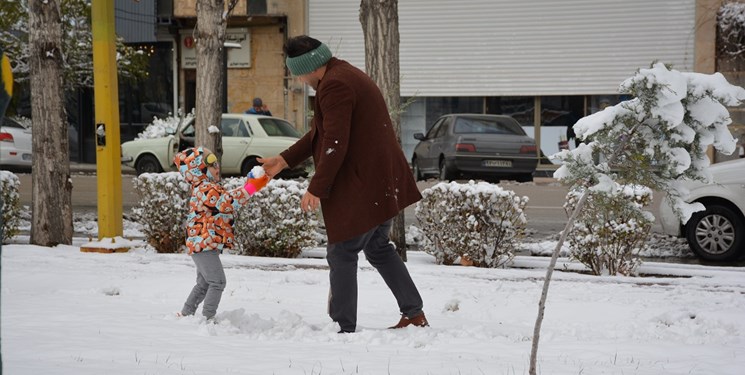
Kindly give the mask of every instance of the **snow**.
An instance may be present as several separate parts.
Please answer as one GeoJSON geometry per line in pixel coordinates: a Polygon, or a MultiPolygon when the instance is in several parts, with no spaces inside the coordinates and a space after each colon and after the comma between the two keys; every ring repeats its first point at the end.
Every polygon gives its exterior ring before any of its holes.
{"type": "MultiPolygon", "coordinates": [[[[352,334],[337,334],[338,327],[327,318],[328,272],[322,249],[307,249],[299,259],[261,258],[222,254],[228,282],[217,316],[217,324],[206,323],[201,317],[175,317],[194,282],[194,266],[186,254],[157,254],[141,242],[122,254],[81,253],[78,247],[86,241],[76,237],[73,246],[42,247],[23,244],[4,245],[2,257],[2,336],[4,370],[9,374],[345,374],[527,374],[532,331],[548,258],[518,256],[507,270],[435,265],[432,257],[420,252],[409,252],[408,266],[424,300],[430,328],[384,329],[398,321],[396,302],[378,274],[367,262],[361,259],[359,273],[359,332],[352,334]]],[[[745,269],[646,262],[640,271],[657,275],[648,277],[596,277],[574,272],[583,266],[561,260],[554,274],[539,346],[539,374],[739,374],[745,363],[745,269]]]]}
{"type": "Polygon", "coordinates": [[[264,169],[263,166],[259,165],[255,166],[254,166],[249,173],[249,176],[251,176],[254,178],[258,178],[262,177],[266,174],[264,169]]]}

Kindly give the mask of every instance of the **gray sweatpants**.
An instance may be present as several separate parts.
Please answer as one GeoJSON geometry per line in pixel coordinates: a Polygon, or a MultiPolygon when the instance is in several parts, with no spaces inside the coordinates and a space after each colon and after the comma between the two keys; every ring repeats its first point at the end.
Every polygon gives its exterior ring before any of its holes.
{"type": "Polygon", "coordinates": [[[327,259],[330,269],[330,281],[329,314],[332,320],[338,323],[342,330],[352,332],[356,330],[358,293],[357,282],[358,253],[362,250],[370,264],[377,269],[396,299],[401,313],[410,318],[420,314],[423,307],[422,299],[404,263],[396,251],[395,247],[389,240],[389,234],[393,220],[389,220],[362,235],[346,241],[327,245],[327,259]]]}
{"type": "Polygon", "coordinates": [[[191,257],[196,266],[197,272],[196,283],[188,297],[181,311],[182,315],[193,315],[200,303],[204,302],[202,313],[207,319],[214,317],[220,301],[222,293],[226,285],[226,277],[220,259],[218,251],[210,250],[192,254],[191,257]]]}

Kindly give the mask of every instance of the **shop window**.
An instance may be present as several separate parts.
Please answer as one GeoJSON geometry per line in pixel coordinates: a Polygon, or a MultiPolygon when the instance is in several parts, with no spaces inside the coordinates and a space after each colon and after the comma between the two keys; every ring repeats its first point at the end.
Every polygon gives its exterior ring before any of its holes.
{"type": "Polygon", "coordinates": [[[431,126],[440,116],[453,113],[483,113],[483,97],[426,97],[426,120],[427,127],[431,126]]]}
{"type": "Polygon", "coordinates": [[[530,96],[531,97],[485,97],[485,113],[490,114],[498,114],[511,116],[520,123],[521,126],[534,126],[534,97],[530,96]]]}
{"type": "Polygon", "coordinates": [[[566,127],[574,125],[579,119],[583,117],[584,96],[545,96],[541,98],[541,126],[562,126],[566,127]]]}
{"type": "Polygon", "coordinates": [[[586,114],[588,115],[602,110],[609,106],[613,106],[629,98],[627,95],[593,95],[588,97],[588,106],[586,114]]]}

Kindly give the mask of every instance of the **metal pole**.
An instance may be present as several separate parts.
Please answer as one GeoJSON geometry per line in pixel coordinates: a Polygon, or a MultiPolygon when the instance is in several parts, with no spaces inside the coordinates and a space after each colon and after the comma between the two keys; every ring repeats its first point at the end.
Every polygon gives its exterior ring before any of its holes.
{"type": "Polygon", "coordinates": [[[122,198],[120,132],[118,98],[117,65],[116,66],[114,0],[97,0],[92,2],[92,37],[94,84],[97,180],[98,232],[99,239],[121,236],[123,231],[122,224],[122,198]]]}

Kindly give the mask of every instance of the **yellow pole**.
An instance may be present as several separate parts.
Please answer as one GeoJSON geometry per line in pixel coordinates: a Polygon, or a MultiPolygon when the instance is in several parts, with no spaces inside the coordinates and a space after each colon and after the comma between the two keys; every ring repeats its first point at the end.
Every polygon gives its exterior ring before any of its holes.
{"type": "Polygon", "coordinates": [[[114,0],[97,0],[92,2],[92,39],[94,80],[96,157],[97,164],[98,232],[99,240],[103,238],[111,238],[122,235],[122,199],[120,133],[118,98],[117,68],[115,56],[115,31],[114,0]]]}

